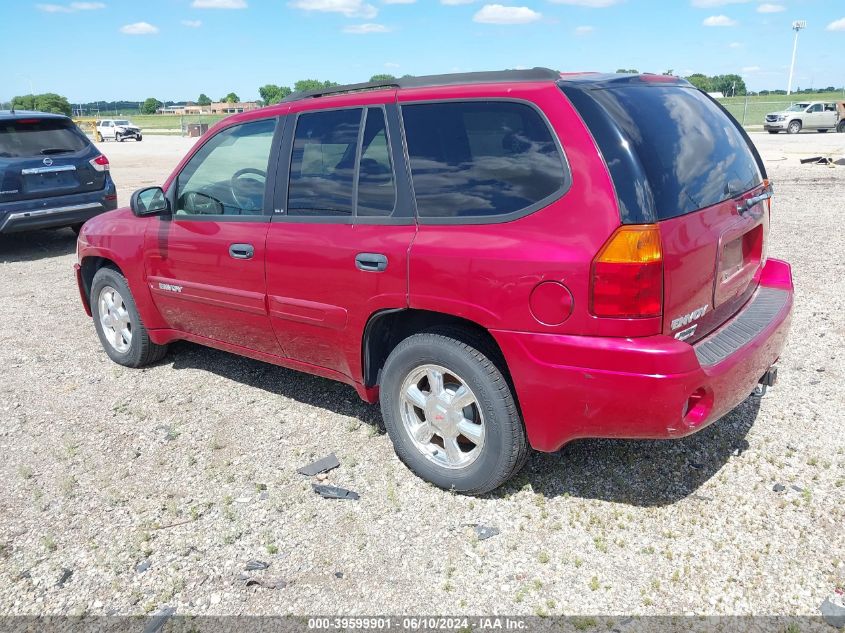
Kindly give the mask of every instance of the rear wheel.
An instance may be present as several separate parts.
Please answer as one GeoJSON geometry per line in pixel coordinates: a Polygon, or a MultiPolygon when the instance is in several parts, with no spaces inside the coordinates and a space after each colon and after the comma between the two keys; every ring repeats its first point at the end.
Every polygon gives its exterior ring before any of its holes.
{"type": "Polygon", "coordinates": [[[845,133],[845,119],[843,119],[843,120],[839,122],[837,128],[837,132],[841,133],[845,133]]]}
{"type": "Polygon", "coordinates": [[[166,354],[167,346],[152,343],[141,319],[125,278],[118,270],[109,267],[105,267],[98,270],[93,278],[89,300],[96,331],[107,354],[114,362],[129,367],[137,368],[159,360],[166,354]]]}
{"type": "Polygon", "coordinates": [[[494,354],[469,337],[450,331],[420,333],[405,339],[392,351],[385,364],[380,392],[382,412],[387,430],[398,456],[415,474],[439,487],[469,494],[481,494],[496,488],[513,476],[524,464],[528,451],[523,424],[509,384],[493,358],[494,354]]]}
{"type": "Polygon", "coordinates": [[[802,122],[798,120],[795,120],[790,122],[787,128],[788,134],[796,134],[800,132],[802,128],[802,122]]]}

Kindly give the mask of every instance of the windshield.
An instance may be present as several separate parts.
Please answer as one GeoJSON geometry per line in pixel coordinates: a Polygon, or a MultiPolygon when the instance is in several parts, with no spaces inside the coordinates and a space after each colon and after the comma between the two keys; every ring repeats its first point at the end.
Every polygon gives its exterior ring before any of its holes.
{"type": "Polygon", "coordinates": [[[115,125],[122,126],[128,126],[132,123],[128,120],[115,120],[115,125]]]}
{"type": "Polygon", "coordinates": [[[28,157],[64,153],[71,153],[84,149],[87,145],[87,140],[70,121],[59,119],[35,118],[31,119],[13,119],[0,121],[0,157],[28,157]]]}
{"type": "Polygon", "coordinates": [[[811,104],[807,103],[798,103],[792,105],[784,111],[794,112],[803,111],[811,104]]]}

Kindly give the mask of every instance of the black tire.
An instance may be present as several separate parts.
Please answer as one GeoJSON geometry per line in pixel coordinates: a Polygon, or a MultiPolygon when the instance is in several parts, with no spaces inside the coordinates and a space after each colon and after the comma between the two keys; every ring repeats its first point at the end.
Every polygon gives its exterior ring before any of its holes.
{"type": "Polygon", "coordinates": [[[416,334],[400,342],[388,357],[383,370],[380,391],[381,408],[386,428],[399,458],[413,472],[421,478],[441,488],[472,495],[482,494],[497,488],[517,473],[524,465],[529,453],[522,420],[508,380],[500,367],[502,362],[493,348],[467,331],[450,328],[416,334]],[[400,392],[404,381],[413,371],[426,364],[438,365],[460,377],[476,396],[476,405],[484,418],[484,442],[476,459],[464,467],[450,469],[431,460],[416,446],[402,420],[400,392]]]}
{"type": "Polygon", "coordinates": [[[118,142],[123,142],[124,138],[124,137],[118,134],[115,135],[115,140],[118,142]]]}
{"type": "Polygon", "coordinates": [[[157,361],[164,357],[167,351],[167,345],[157,345],[151,341],[138,312],[137,308],[125,277],[116,268],[104,267],[98,270],[93,278],[89,300],[95,327],[102,346],[107,354],[114,362],[127,367],[138,368],[157,361]],[[107,339],[100,316],[99,305],[100,292],[107,286],[117,290],[120,294],[129,317],[131,330],[131,341],[128,348],[125,352],[121,352],[107,339]]]}
{"type": "Polygon", "coordinates": [[[768,133],[771,134],[777,134],[780,132],[777,130],[768,130],[768,133]]]}
{"type": "Polygon", "coordinates": [[[143,137],[140,134],[136,136],[136,140],[137,142],[141,142],[143,137]]]}
{"type": "Polygon", "coordinates": [[[836,128],[838,133],[845,133],[845,119],[844,119],[838,123],[837,128],[836,128]]]}
{"type": "Polygon", "coordinates": [[[802,122],[798,120],[794,120],[789,123],[787,129],[787,134],[798,134],[801,130],[803,126],[802,122]]]}

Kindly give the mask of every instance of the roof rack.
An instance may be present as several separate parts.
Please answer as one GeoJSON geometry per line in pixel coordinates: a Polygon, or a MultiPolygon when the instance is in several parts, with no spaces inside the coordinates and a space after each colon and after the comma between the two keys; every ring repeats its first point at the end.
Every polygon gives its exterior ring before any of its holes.
{"type": "Polygon", "coordinates": [[[326,96],[390,88],[413,88],[468,84],[512,82],[553,81],[560,79],[560,72],[546,68],[537,67],[530,69],[476,72],[407,77],[400,78],[384,82],[369,82],[324,88],[308,91],[294,93],[283,99],[281,103],[326,96]]]}

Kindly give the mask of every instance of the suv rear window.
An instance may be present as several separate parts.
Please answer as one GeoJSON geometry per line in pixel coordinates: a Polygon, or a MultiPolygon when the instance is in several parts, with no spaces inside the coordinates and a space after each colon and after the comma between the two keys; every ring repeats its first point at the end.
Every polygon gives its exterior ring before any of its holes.
{"type": "Polygon", "coordinates": [[[705,95],[696,89],[673,86],[626,86],[622,87],[591,90],[590,95],[604,107],[632,145],[651,187],[658,220],[668,219],[708,207],[746,191],[762,183],[762,177],[754,151],[735,122],[705,95]]]}
{"type": "Polygon", "coordinates": [[[35,118],[31,119],[22,119],[0,120],[0,158],[12,158],[37,156],[76,152],[85,148],[88,144],[87,140],[73,123],[59,119],[35,118]]]}
{"type": "Polygon", "coordinates": [[[535,109],[525,104],[513,102],[480,101],[476,102],[451,102],[404,105],[402,112],[418,212],[421,217],[440,218],[498,216],[523,212],[540,203],[548,203],[554,195],[560,193],[566,182],[566,171],[560,151],[547,125],[535,109]]]}

